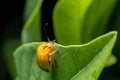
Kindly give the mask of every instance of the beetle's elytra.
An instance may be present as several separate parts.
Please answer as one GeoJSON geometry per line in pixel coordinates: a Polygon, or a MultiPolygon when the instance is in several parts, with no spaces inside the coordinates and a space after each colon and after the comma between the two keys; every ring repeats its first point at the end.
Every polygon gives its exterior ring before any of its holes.
{"type": "Polygon", "coordinates": [[[53,62],[52,55],[55,47],[54,42],[50,41],[48,42],[44,42],[38,47],[36,55],[38,65],[44,70],[47,71],[51,71],[52,69],[53,62]]]}

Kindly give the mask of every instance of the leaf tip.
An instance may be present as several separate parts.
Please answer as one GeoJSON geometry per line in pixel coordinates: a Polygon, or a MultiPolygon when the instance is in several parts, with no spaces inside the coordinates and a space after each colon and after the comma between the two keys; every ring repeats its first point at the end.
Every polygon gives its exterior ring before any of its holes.
{"type": "Polygon", "coordinates": [[[119,32],[115,31],[111,31],[110,33],[116,36],[117,36],[117,33],[119,32]]]}

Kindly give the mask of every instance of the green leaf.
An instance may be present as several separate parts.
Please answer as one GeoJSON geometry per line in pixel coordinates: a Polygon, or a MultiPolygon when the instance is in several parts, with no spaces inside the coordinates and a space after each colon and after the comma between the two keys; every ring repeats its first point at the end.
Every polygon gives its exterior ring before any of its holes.
{"type": "Polygon", "coordinates": [[[38,46],[40,43],[36,43],[34,42],[32,43],[26,44],[18,48],[14,53],[14,57],[17,70],[18,75],[17,80],[51,80],[50,75],[51,74],[40,69],[40,66],[39,68],[36,62],[36,56],[35,58],[36,54],[36,50],[38,46]]]}
{"type": "Polygon", "coordinates": [[[25,16],[28,16],[26,17],[25,17],[25,21],[26,19],[27,18],[27,21],[26,21],[24,26],[22,32],[22,43],[26,43],[36,41],[41,41],[41,31],[40,33],[41,29],[40,26],[41,28],[41,22],[40,24],[41,20],[41,17],[40,19],[41,15],[40,13],[42,2],[42,0],[37,0],[37,3],[36,0],[35,1],[31,0],[31,1],[28,0],[26,3],[27,6],[26,6],[25,10],[28,9],[28,12],[27,10],[25,16]],[[33,6],[36,6],[33,8],[35,9],[30,11],[30,9],[32,9],[30,5],[31,4],[32,6],[34,2],[35,3],[37,4],[33,6]]]}
{"type": "Polygon", "coordinates": [[[93,0],[86,1],[84,0],[59,0],[57,3],[53,12],[53,18],[54,30],[57,40],[60,44],[66,45],[73,44],[77,44],[81,43],[81,36],[84,34],[81,34],[82,26],[80,26],[82,23],[82,21],[84,14],[89,6],[92,2],[93,0]]]}
{"type": "MultiPolygon", "coordinates": [[[[24,14],[23,14],[23,18],[25,23],[29,18],[31,16],[31,13],[33,12],[37,4],[38,4],[38,1],[40,1],[40,0],[27,0],[25,1],[24,14]]],[[[42,1],[42,0],[41,1],[42,1]]]]}
{"type": "Polygon", "coordinates": [[[90,6],[89,7],[85,14],[83,24],[82,33],[84,33],[84,36],[82,36],[82,42],[85,43],[93,39],[94,38],[95,38],[101,34],[104,33],[105,30],[107,26],[106,25],[108,21],[112,11],[113,11],[114,8],[117,1],[118,0],[94,0],[90,6]]]}
{"type": "Polygon", "coordinates": [[[117,62],[117,58],[112,54],[108,60],[105,66],[106,67],[112,66],[113,65],[117,62]]]}
{"type": "Polygon", "coordinates": [[[57,40],[59,43],[64,45],[75,44],[85,43],[89,41],[103,33],[106,27],[105,27],[109,17],[115,5],[116,1],[117,0],[73,0],[59,0],[57,3],[53,12],[53,18],[54,30],[57,40]]]}
{"type": "Polygon", "coordinates": [[[54,67],[52,72],[47,72],[43,70],[39,67],[38,66],[36,60],[36,51],[37,47],[42,43],[31,43],[23,45],[17,49],[14,53],[14,57],[17,70],[18,76],[17,76],[19,80],[71,80],[97,80],[97,79],[109,57],[111,53],[113,47],[116,40],[117,33],[115,31],[104,35],[86,44],[82,45],[75,45],[63,46],[59,44],[55,44],[56,48],[55,49],[59,52],[58,54],[54,54],[54,57],[56,61],[56,66],[54,67]]]}

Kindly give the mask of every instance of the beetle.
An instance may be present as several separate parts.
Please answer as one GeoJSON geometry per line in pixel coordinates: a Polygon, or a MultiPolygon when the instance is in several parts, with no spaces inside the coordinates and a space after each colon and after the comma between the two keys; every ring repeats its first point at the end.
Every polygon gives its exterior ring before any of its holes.
{"type": "Polygon", "coordinates": [[[43,43],[39,46],[38,47],[36,55],[37,62],[40,67],[41,68],[46,71],[51,71],[53,66],[53,62],[55,61],[56,62],[53,58],[52,56],[55,52],[56,53],[54,41],[50,41],[46,42],[41,42],[43,43]]]}

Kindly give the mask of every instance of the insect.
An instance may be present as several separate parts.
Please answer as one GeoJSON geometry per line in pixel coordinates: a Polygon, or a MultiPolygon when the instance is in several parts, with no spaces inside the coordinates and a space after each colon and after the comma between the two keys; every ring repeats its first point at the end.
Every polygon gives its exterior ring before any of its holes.
{"type": "MultiPolygon", "coordinates": [[[[44,70],[47,71],[51,71],[53,66],[53,63],[56,62],[55,59],[53,59],[52,55],[57,52],[55,49],[55,43],[54,45],[55,39],[54,41],[50,41],[48,37],[48,42],[41,42],[43,43],[39,46],[38,47],[36,55],[38,65],[44,70]]],[[[45,27],[47,25],[46,23],[45,27]]]]}
{"type": "Polygon", "coordinates": [[[38,65],[44,70],[47,71],[51,71],[52,69],[53,63],[54,59],[53,61],[52,56],[55,52],[56,54],[56,50],[54,50],[55,46],[53,41],[48,41],[50,42],[44,42],[38,47],[36,56],[38,65]]]}

